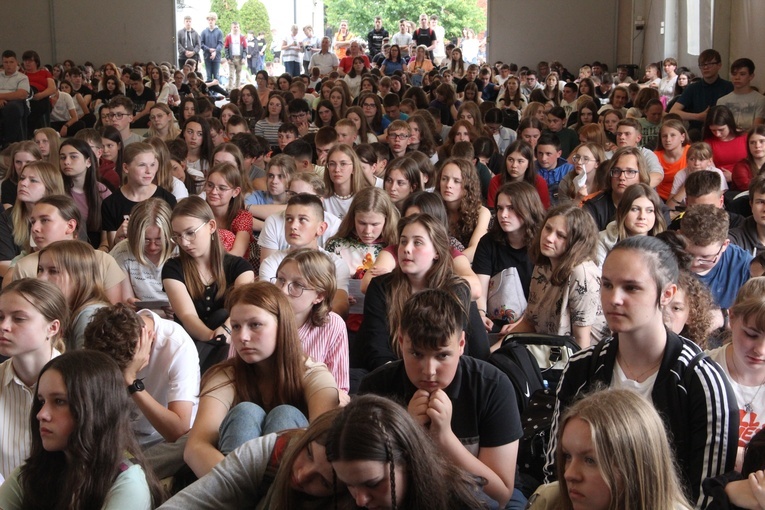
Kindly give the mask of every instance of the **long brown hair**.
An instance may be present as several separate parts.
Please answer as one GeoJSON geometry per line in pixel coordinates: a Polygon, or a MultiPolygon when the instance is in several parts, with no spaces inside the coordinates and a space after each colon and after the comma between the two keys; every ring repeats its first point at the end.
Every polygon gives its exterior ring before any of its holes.
{"type": "Polygon", "coordinates": [[[203,390],[200,396],[204,396],[221,387],[233,384],[235,392],[233,405],[243,402],[255,402],[267,411],[279,404],[288,404],[296,407],[307,415],[307,404],[304,391],[303,381],[306,370],[305,362],[306,357],[303,351],[293,310],[285,294],[273,284],[260,281],[236,287],[227,298],[226,309],[231,310],[238,305],[248,305],[260,308],[274,316],[277,322],[277,329],[274,352],[268,359],[261,362],[269,364],[275,377],[273,381],[274,395],[272,402],[264,402],[258,388],[258,382],[262,382],[262,371],[257,363],[248,364],[238,355],[212,367],[204,375],[201,386],[203,390]],[[220,371],[233,371],[231,379],[212,388],[205,387],[220,371]]]}
{"type": "MultiPolygon", "coordinates": [[[[208,223],[215,219],[212,211],[207,203],[200,196],[191,196],[180,201],[172,211],[171,222],[175,219],[181,217],[188,217],[195,218],[208,223]]],[[[223,264],[224,252],[218,236],[218,228],[211,234],[210,255],[210,270],[218,289],[214,299],[219,299],[223,297],[226,291],[227,284],[223,264]]],[[[197,300],[204,298],[205,285],[200,277],[196,264],[191,256],[186,253],[183,249],[179,249],[179,258],[182,268],[186,287],[192,299],[197,300]]]]}
{"type": "Polygon", "coordinates": [[[399,212],[385,191],[380,188],[370,186],[363,189],[356,193],[350,205],[347,213],[343,218],[337,232],[328,242],[335,240],[340,240],[349,237],[355,233],[355,217],[357,213],[373,212],[378,213],[383,215],[385,223],[380,238],[385,245],[397,244],[397,225],[399,217],[399,212]]]}
{"type": "Polygon", "coordinates": [[[529,255],[534,264],[543,267],[551,267],[551,260],[546,256],[541,254],[540,245],[545,225],[551,218],[559,216],[565,219],[567,231],[566,249],[558,265],[552,272],[550,280],[553,285],[558,286],[564,285],[575,267],[589,260],[596,261],[597,257],[598,229],[591,215],[573,204],[562,204],[549,210],[529,249],[529,255]]]}
{"type": "Polygon", "coordinates": [[[458,158],[448,158],[441,166],[436,179],[436,191],[440,196],[440,183],[442,174],[444,169],[447,165],[452,164],[458,167],[461,173],[464,195],[460,201],[458,211],[459,219],[455,224],[450,220],[449,230],[451,234],[466,246],[468,245],[478,223],[479,216],[482,206],[480,184],[475,166],[469,160],[458,158]]]}
{"type": "Polygon", "coordinates": [[[630,211],[635,200],[639,198],[646,198],[653,204],[655,220],[653,226],[647,235],[652,236],[662,232],[666,229],[666,224],[661,210],[663,203],[654,189],[647,184],[643,183],[636,183],[626,188],[617,208],[616,213],[616,223],[618,236],[618,240],[624,239],[630,236],[626,229],[625,222],[627,215],[630,211]]]}
{"type": "MultiPolygon", "coordinates": [[[[425,276],[427,287],[449,289],[461,284],[465,284],[464,280],[455,275],[448,234],[445,225],[433,217],[427,214],[416,214],[400,220],[398,226],[398,237],[400,238],[404,229],[409,225],[418,224],[425,229],[438,256],[425,276]]],[[[388,323],[392,346],[395,352],[398,352],[399,344],[397,338],[400,321],[406,302],[412,294],[412,287],[408,276],[402,272],[398,264],[393,271],[387,298],[388,308],[388,323]]]]}
{"type": "MultiPolygon", "coordinates": [[[[501,186],[496,195],[497,201],[500,195],[505,195],[511,200],[511,204],[514,211],[520,220],[523,221],[524,237],[524,243],[527,248],[532,244],[534,239],[544,220],[544,209],[537,191],[535,187],[524,181],[518,182],[506,183],[501,186]]],[[[503,244],[507,244],[507,235],[502,229],[499,221],[496,218],[490,230],[493,239],[498,242],[503,244]]]]}

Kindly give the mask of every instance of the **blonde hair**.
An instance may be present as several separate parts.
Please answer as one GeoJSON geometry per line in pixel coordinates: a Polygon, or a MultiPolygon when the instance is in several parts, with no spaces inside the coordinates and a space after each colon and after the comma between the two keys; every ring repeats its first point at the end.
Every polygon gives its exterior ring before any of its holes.
{"type": "Polygon", "coordinates": [[[52,128],[48,127],[40,128],[34,131],[34,135],[43,134],[48,139],[50,150],[48,157],[43,159],[57,167],[58,163],[59,148],[61,142],[61,138],[58,132],[52,128]]]}
{"type": "Polygon", "coordinates": [[[279,265],[277,272],[289,261],[295,262],[300,273],[307,282],[311,286],[322,296],[322,300],[312,306],[309,320],[314,327],[320,327],[327,323],[331,305],[337,289],[336,277],[334,264],[326,253],[308,248],[302,248],[293,252],[289,252],[279,265]]]}
{"type": "Polygon", "coordinates": [[[730,310],[730,314],[746,322],[752,318],[755,323],[753,327],[761,331],[765,331],[765,277],[756,277],[748,280],[739,290],[734,303],[730,310]]]}
{"type": "Polygon", "coordinates": [[[0,292],[0,296],[16,292],[34,307],[48,322],[59,321],[59,330],[51,339],[51,347],[63,353],[66,347],[64,342],[65,334],[69,327],[70,315],[66,300],[60,289],[52,283],[34,278],[23,278],[12,282],[0,292]]]}
{"type": "MultiPolygon", "coordinates": [[[[52,195],[66,195],[62,174],[55,165],[45,161],[34,161],[25,166],[21,173],[28,169],[35,171],[45,187],[45,196],[52,195]]],[[[29,221],[30,211],[25,204],[20,201],[17,194],[16,202],[14,206],[11,210],[11,219],[13,227],[13,240],[16,245],[25,251],[30,252],[30,228],[29,221]]]]}
{"type": "Polygon", "coordinates": [[[150,110],[159,109],[171,118],[171,121],[168,127],[168,131],[165,136],[161,136],[152,125],[148,131],[148,137],[158,137],[166,142],[176,139],[181,133],[181,132],[174,114],[168,105],[164,103],[156,103],[150,110]]]}
{"type": "Polygon", "coordinates": [[[147,143],[154,148],[158,162],[158,169],[154,181],[157,185],[172,194],[174,186],[171,163],[172,159],[166,144],[161,138],[154,136],[147,140],[147,143]]]}
{"type": "Polygon", "coordinates": [[[589,425],[592,444],[595,449],[595,459],[604,481],[610,490],[610,510],[670,510],[691,508],[682,491],[664,423],[652,404],[633,391],[621,389],[605,389],[590,394],[570,407],[562,417],[558,431],[556,459],[562,504],[562,508],[569,510],[573,509],[565,477],[565,460],[561,442],[567,423],[574,419],[582,420],[589,425]]]}
{"type": "Polygon", "coordinates": [[[172,230],[170,224],[171,209],[165,200],[157,198],[151,198],[136,205],[131,212],[127,230],[127,243],[130,253],[142,265],[146,266],[150,264],[144,253],[145,241],[144,237],[147,229],[154,226],[159,227],[162,237],[160,257],[158,266],[162,267],[173,254],[174,250],[170,240],[172,230]]]}
{"type": "Polygon", "coordinates": [[[399,212],[386,192],[380,188],[374,187],[367,187],[358,192],[354,197],[347,213],[343,218],[337,232],[328,242],[343,239],[352,235],[355,231],[355,217],[357,213],[373,212],[382,214],[385,219],[385,223],[381,235],[382,242],[387,246],[397,244],[397,227],[399,216],[399,212]]]}
{"type": "Polygon", "coordinates": [[[289,188],[289,185],[294,177],[297,173],[297,169],[294,157],[283,154],[278,154],[270,159],[266,167],[266,175],[273,166],[281,169],[285,177],[286,177],[285,190],[289,188]]]}
{"type": "MultiPolygon", "coordinates": [[[[370,186],[363,173],[360,159],[351,146],[344,144],[338,144],[327,154],[327,165],[332,155],[337,152],[341,152],[350,158],[352,163],[351,192],[353,195],[362,189],[370,186]]],[[[330,176],[331,172],[325,170],[324,175],[324,181],[328,198],[334,195],[334,184],[331,180],[330,176]]]]}

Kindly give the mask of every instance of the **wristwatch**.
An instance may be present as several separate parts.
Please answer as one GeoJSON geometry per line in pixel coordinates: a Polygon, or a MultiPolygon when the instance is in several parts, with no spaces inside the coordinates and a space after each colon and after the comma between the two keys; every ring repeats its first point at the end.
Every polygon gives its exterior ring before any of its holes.
{"type": "Polygon", "coordinates": [[[140,392],[145,390],[145,386],[141,379],[135,379],[132,384],[128,386],[128,390],[131,395],[137,392],[140,392]]]}

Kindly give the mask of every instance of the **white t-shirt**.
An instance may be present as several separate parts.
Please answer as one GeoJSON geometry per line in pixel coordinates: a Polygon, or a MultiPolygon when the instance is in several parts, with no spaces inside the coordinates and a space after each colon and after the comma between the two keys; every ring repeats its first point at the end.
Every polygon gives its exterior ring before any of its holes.
{"type": "Polygon", "coordinates": [[[147,265],[141,264],[133,255],[130,251],[127,240],[123,240],[116,244],[110,253],[117,263],[129,278],[135,297],[142,301],[167,301],[168,297],[163,288],[161,275],[162,267],[154,265],[150,260],[147,265]]]}
{"type": "Polygon", "coordinates": [[[353,196],[347,199],[340,199],[337,195],[333,195],[324,200],[324,205],[325,211],[335,215],[336,216],[341,219],[346,215],[348,211],[353,200],[353,196]]]}
{"type": "Polygon", "coordinates": [[[649,402],[652,402],[651,394],[658,374],[658,370],[648,378],[642,382],[635,381],[628,378],[620,365],[618,360],[614,365],[611,388],[629,389],[637,393],[649,402]]]}
{"type": "MultiPolygon", "coordinates": [[[[289,250],[289,245],[286,240],[285,229],[285,221],[284,210],[280,213],[271,215],[267,218],[259,236],[258,243],[260,247],[276,250],[289,250]]],[[[324,219],[328,227],[324,233],[318,240],[319,247],[323,248],[326,242],[337,233],[341,222],[339,218],[331,213],[325,212],[324,219]]]]}
{"type": "MultiPolygon", "coordinates": [[[[192,402],[193,406],[190,425],[193,425],[197,410],[200,381],[200,371],[198,353],[193,341],[180,324],[161,318],[149,310],[141,310],[137,314],[151,317],[154,322],[154,331],[156,335],[148,365],[138,372],[137,378],[142,379],[148,393],[160,404],[165,407],[171,402],[179,401],[192,402]]],[[[162,437],[136,407],[138,414],[133,416],[133,428],[140,443],[144,448],[163,441],[162,437]]]]}
{"type": "Polygon", "coordinates": [[[72,96],[66,92],[60,91],[59,96],[51,112],[50,117],[52,121],[61,122],[68,122],[71,118],[70,111],[76,109],[72,96]]]}
{"type": "Polygon", "coordinates": [[[732,92],[718,99],[716,104],[719,106],[727,106],[733,114],[737,127],[743,131],[749,130],[757,119],[765,118],[765,96],[754,90],[746,94],[738,94],[732,92]]]}
{"type": "Polygon", "coordinates": [[[726,359],[726,349],[733,346],[729,344],[707,352],[711,359],[718,363],[727,377],[735,395],[738,404],[740,417],[738,446],[743,447],[747,445],[751,439],[765,424],[763,417],[765,417],[765,388],[761,388],[761,385],[755,386],[745,386],[734,381],[729,371],[726,359]],[[748,413],[745,408],[746,403],[750,403],[752,411],[748,413]]]}

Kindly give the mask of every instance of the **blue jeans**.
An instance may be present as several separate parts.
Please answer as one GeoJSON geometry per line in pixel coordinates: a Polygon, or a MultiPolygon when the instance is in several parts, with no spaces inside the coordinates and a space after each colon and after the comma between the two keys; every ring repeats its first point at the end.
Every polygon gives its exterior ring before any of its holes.
{"type": "Polygon", "coordinates": [[[308,420],[297,408],[287,405],[279,405],[267,413],[259,405],[249,402],[243,402],[230,409],[220,426],[219,431],[220,435],[218,449],[226,455],[249,440],[268,434],[294,428],[308,427],[308,420]]]}
{"type": "Polygon", "coordinates": [[[212,60],[205,56],[205,66],[207,78],[206,82],[210,82],[214,79],[219,79],[220,62],[220,58],[216,58],[216,60],[212,60]]]}
{"type": "Polygon", "coordinates": [[[293,77],[299,76],[301,74],[300,65],[300,61],[293,61],[289,62],[284,62],[285,71],[293,77]]]}

